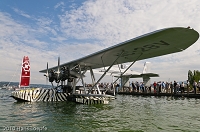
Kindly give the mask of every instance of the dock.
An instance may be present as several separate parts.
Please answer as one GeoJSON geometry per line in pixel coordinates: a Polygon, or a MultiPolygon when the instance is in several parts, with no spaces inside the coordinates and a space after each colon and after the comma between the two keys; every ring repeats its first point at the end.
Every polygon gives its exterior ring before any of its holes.
{"type": "Polygon", "coordinates": [[[195,94],[191,92],[189,93],[175,93],[177,94],[171,93],[146,93],[132,92],[118,92],[119,95],[126,95],[141,96],[157,96],[157,97],[162,96],[166,96],[170,97],[168,96],[177,97],[192,98],[196,98],[200,99],[200,94],[199,93],[195,94]]]}

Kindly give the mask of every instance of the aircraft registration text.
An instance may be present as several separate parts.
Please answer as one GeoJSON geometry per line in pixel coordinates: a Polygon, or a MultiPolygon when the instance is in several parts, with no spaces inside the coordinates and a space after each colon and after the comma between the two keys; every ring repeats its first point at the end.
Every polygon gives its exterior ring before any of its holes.
{"type": "MultiPolygon", "coordinates": [[[[157,49],[163,46],[167,46],[170,45],[170,44],[162,40],[161,41],[150,44],[145,45],[140,47],[135,48],[130,52],[123,52],[125,53],[121,56],[124,57],[136,54],[137,53],[141,53],[149,51],[155,49],[157,49]]],[[[119,56],[119,54],[118,52],[116,56],[119,56]]]]}

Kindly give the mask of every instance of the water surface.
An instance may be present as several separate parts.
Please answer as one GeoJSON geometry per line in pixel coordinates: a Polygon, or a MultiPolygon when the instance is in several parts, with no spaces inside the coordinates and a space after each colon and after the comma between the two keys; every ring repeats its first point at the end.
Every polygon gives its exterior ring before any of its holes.
{"type": "Polygon", "coordinates": [[[11,91],[7,90],[0,90],[0,131],[69,131],[75,132],[92,131],[121,131],[144,132],[169,132],[167,131],[176,132],[198,132],[200,129],[200,100],[198,99],[177,98],[169,97],[147,97],[127,95],[117,95],[117,99],[112,101],[106,105],[88,105],[76,104],[72,102],[39,102],[31,103],[27,102],[23,103],[17,102],[10,97],[11,91]]]}

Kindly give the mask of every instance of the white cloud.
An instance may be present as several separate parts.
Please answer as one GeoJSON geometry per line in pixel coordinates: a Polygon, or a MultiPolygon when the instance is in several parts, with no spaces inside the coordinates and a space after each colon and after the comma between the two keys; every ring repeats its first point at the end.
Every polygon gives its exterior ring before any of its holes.
{"type": "Polygon", "coordinates": [[[64,2],[60,2],[58,3],[53,7],[56,9],[61,6],[64,6],[64,2]]]}
{"type": "Polygon", "coordinates": [[[31,18],[31,16],[26,13],[25,12],[20,10],[16,8],[13,8],[14,11],[20,15],[26,17],[27,18],[31,18]]]}
{"type": "MultiPolygon", "coordinates": [[[[37,74],[33,75],[33,77],[41,76],[41,74],[39,74],[38,69],[42,69],[42,65],[37,64],[41,64],[43,57],[45,60],[49,60],[46,54],[50,56],[54,55],[55,54],[47,51],[43,52],[42,53],[40,48],[46,43],[33,38],[33,35],[32,37],[34,31],[28,26],[21,23],[17,23],[14,19],[13,20],[9,14],[0,12],[0,26],[2,30],[0,30],[0,43],[1,47],[0,52],[1,63],[0,67],[1,71],[1,75],[0,80],[5,81],[9,81],[12,75],[15,74],[19,75],[20,69],[19,69],[18,73],[15,73],[15,70],[21,62],[23,56],[28,55],[31,59],[31,65],[33,73],[36,73],[37,70],[37,74]]],[[[19,80],[19,76],[17,76],[11,81],[17,81],[19,80]]],[[[36,82],[40,80],[36,80],[35,82],[36,82]]]]}
{"type": "MultiPolygon", "coordinates": [[[[199,13],[199,1],[187,1],[189,0],[181,1],[135,1],[131,0],[129,1],[89,1],[84,3],[82,7],[70,11],[66,11],[64,15],[60,16],[61,21],[61,25],[63,33],[67,36],[73,36],[74,38],[85,39],[91,38],[99,40],[107,46],[115,44],[142,34],[162,28],[179,26],[183,26],[185,27],[190,26],[198,31],[200,28],[197,22],[200,18],[197,14],[199,13]]],[[[187,79],[187,72],[190,68],[186,65],[188,58],[197,56],[196,50],[200,48],[199,44],[198,46],[199,41],[197,41],[195,45],[189,48],[182,53],[180,53],[164,56],[150,60],[154,61],[155,66],[161,70],[155,70],[159,73],[161,73],[161,79],[165,79],[169,77],[178,80],[187,79]],[[175,67],[170,71],[165,71],[172,67],[175,67]],[[175,73],[170,75],[169,73],[175,73]]],[[[199,64],[195,59],[189,63],[192,65],[197,65],[196,69],[199,64]]]]}
{"type": "MultiPolygon", "coordinates": [[[[28,25],[15,20],[11,14],[0,12],[0,56],[3,63],[0,67],[1,73],[6,76],[0,78],[0,80],[9,80],[11,73],[14,72],[16,64],[20,63],[23,56],[25,55],[29,55],[31,60],[32,79],[32,83],[45,83],[45,79],[38,71],[46,68],[46,62],[48,61],[50,66],[54,66],[57,65],[57,57],[61,55],[61,61],[62,63],[76,59],[113,45],[141,35],[162,28],[179,26],[184,27],[190,26],[200,32],[200,27],[198,22],[200,21],[200,11],[199,9],[200,1],[196,0],[188,1],[190,0],[162,0],[164,1],[154,0],[149,1],[143,0],[108,0],[96,1],[90,0],[83,3],[82,6],[63,11],[65,3],[61,2],[54,6],[54,9],[61,7],[63,12],[57,15],[59,21],[55,21],[55,19],[51,19],[52,14],[49,14],[49,17],[45,16],[36,16],[33,20],[30,15],[19,9],[15,8],[15,12],[32,20],[35,24],[28,25]]],[[[168,81],[168,79],[173,80],[186,80],[188,70],[198,70],[200,63],[198,60],[200,47],[199,40],[193,45],[182,52],[156,58],[148,59],[148,61],[152,62],[152,72],[160,73],[160,78],[154,79],[168,81]]],[[[132,69],[138,71],[142,71],[143,65],[146,60],[136,62],[132,69]]],[[[72,4],[73,7],[77,4],[72,4]]]]}

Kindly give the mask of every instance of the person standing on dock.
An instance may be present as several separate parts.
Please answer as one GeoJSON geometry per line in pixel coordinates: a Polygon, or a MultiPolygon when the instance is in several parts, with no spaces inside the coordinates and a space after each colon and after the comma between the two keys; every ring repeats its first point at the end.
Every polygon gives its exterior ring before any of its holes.
{"type": "Polygon", "coordinates": [[[135,92],[136,90],[136,86],[132,80],[131,86],[132,84],[132,91],[135,92]]]}
{"type": "Polygon", "coordinates": [[[161,86],[159,81],[158,83],[157,81],[157,93],[160,93],[161,89],[161,87],[159,86],[161,86]]]}
{"type": "Polygon", "coordinates": [[[178,93],[177,92],[177,83],[178,82],[174,81],[174,94],[178,93]]]}
{"type": "Polygon", "coordinates": [[[170,90],[171,90],[170,92],[172,95],[173,91],[173,84],[174,83],[170,82],[170,90]]]}
{"type": "Polygon", "coordinates": [[[144,92],[144,83],[142,82],[140,82],[140,89],[142,92],[143,94],[144,92]]]}
{"type": "Polygon", "coordinates": [[[196,94],[196,92],[197,82],[195,80],[193,84],[194,94],[196,94]]]}
{"type": "Polygon", "coordinates": [[[117,82],[116,88],[116,92],[117,94],[120,86],[117,82]]]}
{"type": "Polygon", "coordinates": [[[137,92],[139,92],[139,88],[140,88],[139,82],[136,82],[137,92]]]}
{"type": "Polygon", "coordinates": [[[181,93],[184,93],[184,83],[182,82],[180,86],[181,93]]]}
{"type": "Polygon", "coordinates": [[[166,90],[166,93],[169,93],[170,85],[167,81],[165,86],[166,90]]]}
{"type": "Polygon", "coordinates": [[[189,87],[190,83],[187,79],[187,95],[189,95],[189,87]]]}
{"type": "Polygon", "coordinates": [[[157,84],[155,80],[153,84],[154,88],[154,93],[156,93],[156,88],[157,84]]]}
{"type": "Polygon", "coordinates": [[[197,86],[199,90],[200,92],[200,79],[197,86]]]}
{"type": "Polygon", "coordinates": [[[165,90],[165,85],[164,80],[161,85],[162,90],[162,94],[163,93],[167,92],[165,90]]]}

